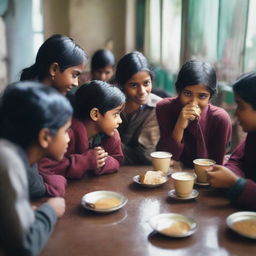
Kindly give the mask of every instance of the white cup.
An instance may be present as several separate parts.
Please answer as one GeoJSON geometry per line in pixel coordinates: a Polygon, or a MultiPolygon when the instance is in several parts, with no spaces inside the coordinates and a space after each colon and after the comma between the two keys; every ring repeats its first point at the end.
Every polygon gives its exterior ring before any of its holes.
{"type": "Polygon", "coordinates": [[[155,151],[150,154],[151,156],[153,168],[156,171],[161,171],[166,174],[169,172],[170,165],[171,161],[172,154],[168,152],[160,151],[155,151]]]}
{"type": "Polygon", "coordinates": [[[188,172],[176,172],[174,173],[173,173],[171,177],[172,177],[174,184],[175,192],[177,196],[182,197],[188,197],[192,193],[194,182],[196,178],[196,176],[194,173],[188,172]]]}
{"type": "Polygon", "coordinates": [[[197,176],[197,181],[201,183],[208,183],[207,176],[207,174],[206,169],[212,166],[217,163],[213,160],[209,159],[196,159],[194,160],[193,161],[194,165],[194,169],[197,176]]]}

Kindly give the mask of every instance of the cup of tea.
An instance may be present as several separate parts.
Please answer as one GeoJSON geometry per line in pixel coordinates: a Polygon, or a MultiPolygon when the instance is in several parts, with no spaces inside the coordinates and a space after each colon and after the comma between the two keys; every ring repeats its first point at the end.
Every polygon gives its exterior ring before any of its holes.
{"type": "Polygon", "coordinates": [[[150,154],[151,156],[153,168],[156,171],[161,171],[166,174],[169,172],[170,165],[171,161],[172,154],[168,152],[160,151],[155,151],[150,154]]]}
{"type": "Polygon", "coordinates": [[[210,167],[216,164],[217,163],[213,160],[209,159],[197,159],[193,160],[194,165],[194,169],[197,176],[197,182],[202,183],[208,183],[207,177],[207,173],[206,170],[210,167]]]}
{"type": "Polygon", "coordinates": [[[193,188],[194,182],[196,178],[196,177],[195,173],[187,172],[183,172],[177,172],[173,173],[171,177],[172,177],[174,184],[175,192],[177,196],[182,197],[187,197],[191,195],[193,188]]]}

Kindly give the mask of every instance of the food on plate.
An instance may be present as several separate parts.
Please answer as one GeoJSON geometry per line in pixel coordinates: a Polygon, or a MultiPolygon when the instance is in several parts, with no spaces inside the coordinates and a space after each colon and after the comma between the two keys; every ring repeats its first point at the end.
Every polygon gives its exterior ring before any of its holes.
{"type": "Polygon", "coordinates": [[[256,238],[256,221],[255,219],[253,220],[244,220],[238,221],[232,224],[232,228],[236,231],[247,236],[254,237],[256,238]]]}
{"type": "Polygon", "coordinates": [[[164,183],[166,181],[166,177],[162,171],[147,171],[145,174],[140,176],[140,182],[144,184],[156,185],[159,184],[164,183]]]}
{"type": "Polygon", "coordinates": [[[175,221],[171,223],[169,227],[165,228],[162,230],[160,231],[163,233],[172,236],[177,236],[186,234],[190,229],[190,225],[187,223],[183,221],[175,221]]]}

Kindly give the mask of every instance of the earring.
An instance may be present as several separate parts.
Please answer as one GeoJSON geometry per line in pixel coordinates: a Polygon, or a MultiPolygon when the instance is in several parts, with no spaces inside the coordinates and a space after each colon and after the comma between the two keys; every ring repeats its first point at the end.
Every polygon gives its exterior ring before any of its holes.
{"type": "Polygon", "coordinates": [[[52,74],[51,79],[54,80],[55,78],[54,74],[53,76],[52,74]]]}

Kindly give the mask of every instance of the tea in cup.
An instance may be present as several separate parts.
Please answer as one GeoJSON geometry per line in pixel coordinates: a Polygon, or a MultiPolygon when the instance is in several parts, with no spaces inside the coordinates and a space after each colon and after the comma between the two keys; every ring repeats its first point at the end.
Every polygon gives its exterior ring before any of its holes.
{"type": "Polygon", "coordinates": [[[197,176],[197,182],[202,183],[208,183],[207,176],[207,174],[206,169],[216,164],[217,163],[213,160],[209,159],[196,159],[193,161],[194,165],[194,169],[197,176]]]}
{"type": "Polygon", "coordinates": [[[150,154],[151,156],[153,168],[156,171],[161,171],[166,174],[169,172],[170,165],[171,161],[172,154],[168,152],[160,151],[155,151],[150,154]]]}
{"type": "Polygon", "coordinates": [[[194,173],[188,172],[177,172],[173,173],[171,177],[172,177],[174,184],[175,192],[177,196],[182,197],[187,197],[191,195],[193,188],[194,182],[196,178],[196,176],[194,173]]]}

